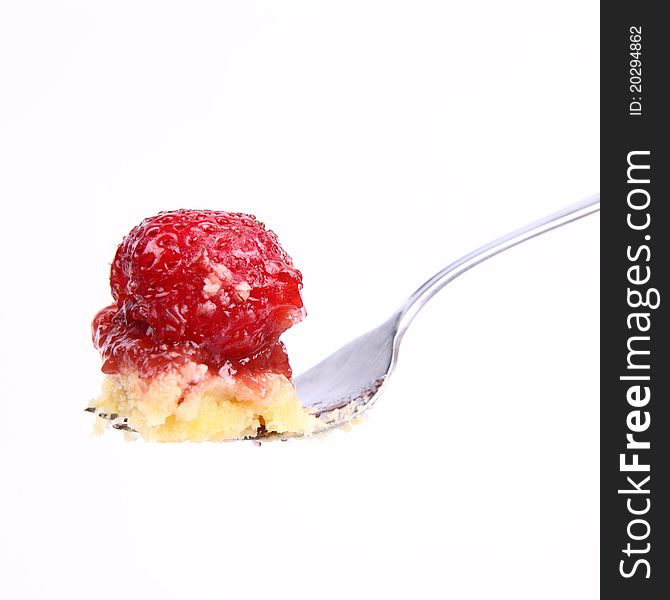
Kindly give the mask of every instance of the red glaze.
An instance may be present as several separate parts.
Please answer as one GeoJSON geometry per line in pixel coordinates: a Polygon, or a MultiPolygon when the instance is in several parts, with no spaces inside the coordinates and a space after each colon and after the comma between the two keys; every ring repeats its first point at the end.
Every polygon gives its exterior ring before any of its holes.
{"type": "Polygon", "coordinates": [[[250,215],[212,211],[178,210],[163,213],[145,220],[126,236],[117,251],[111,270],[110,280],[115,304],[100,311],[93,320],[93,342],[102,354],[104,373],[115,373],[132,370],[147,377],[189,360],[207,364],[217,370],[229,361],[234,368],[250,371],[270,370],[291,376],[284,345],[277,340],[284,331],[305,316],[300,292],[302,285],[301,275],[280,245],[276,236],[250,215]]]}

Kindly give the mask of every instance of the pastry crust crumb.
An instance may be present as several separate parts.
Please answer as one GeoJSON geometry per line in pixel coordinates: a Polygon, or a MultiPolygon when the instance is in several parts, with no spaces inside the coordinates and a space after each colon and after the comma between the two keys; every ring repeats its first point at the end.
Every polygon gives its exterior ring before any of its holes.
{"type": "Polygon", "coordinates": [[[309,434],[318,429],[320,421],[303,407],[290,380],[281,374],[265,372],[237,378],[226,372],[222,376],[199,364],[188,363],[177,371],[170,371],[148,380],[140,377],[135,373],[112,374],[105,377],[100,394],[88,409],[98,413],[96,431],[100,431],[110,424],[110,416],[116,423],[116,428],[133,430],[146,440],[164,442],[236,440],[256,436],[260,433],[278,433],[309,434]]]}

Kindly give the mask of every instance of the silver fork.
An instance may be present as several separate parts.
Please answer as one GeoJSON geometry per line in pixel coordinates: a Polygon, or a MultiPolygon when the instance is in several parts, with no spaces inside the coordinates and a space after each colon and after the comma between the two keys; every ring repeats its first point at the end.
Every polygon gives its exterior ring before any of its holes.
{"type": "Polygon", "coordinates": [[[441,270],[419,287],[389,319],[376,328],[357,338],[295,379],[294,383],[303,405],[319,417],[323,424],[319,431],[327,430],[346,423],[373,405],[383,392],[397,363],[400,343],[406,330],[422,307],[440,290],[450,282],[476,265],[514,246],[600,210],[600,198],[598,194],[509,233],[471,252],[441,270]]]}

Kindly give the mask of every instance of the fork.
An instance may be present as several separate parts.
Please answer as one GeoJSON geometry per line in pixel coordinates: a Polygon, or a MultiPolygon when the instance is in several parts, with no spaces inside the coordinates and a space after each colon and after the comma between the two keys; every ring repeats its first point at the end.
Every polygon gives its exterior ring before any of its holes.
{"type": "Polygon", "coordinates": [[[600,195],[598,194],[511,232],[469,253],[441,270],[419,287],[390,318],[376,328],[355,339],[318,364],[297,377],[294,382],[303,406],[319,418],[323,425],[316,431],[323,431],[345,424],[372,406],[384,391],[397,364],[400,343],[410,324],[424,305],[439,291],[456,278],[478,264],[506,250],[542,234],[587,216],[600,210],[600,195]]]}

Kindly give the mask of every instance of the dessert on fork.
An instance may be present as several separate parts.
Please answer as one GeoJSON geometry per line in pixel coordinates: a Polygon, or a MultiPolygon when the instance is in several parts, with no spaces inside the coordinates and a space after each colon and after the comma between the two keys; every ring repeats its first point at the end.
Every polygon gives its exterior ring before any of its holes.
{"type": "Polygon", "coordinates": [[[279,339],[282,333],[305,317],[301,295],[302,277],[274,233],[249,214],[205,210],[174,210],[145,219],[126,236],[118,248],[111,267],[110,282],[114,303],[100,311],[92,321],[93,341],[102,357],[105,376],[100,394],[87,410],[97,413],[99,429],[111,423],[117,428],[134,431],[147,440],[172,442],[240,439],[268,432],[305,434],[314,431],[319,420],[302,407],[291,381],[291,371],[285,347],[279,339]]]}

